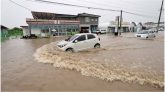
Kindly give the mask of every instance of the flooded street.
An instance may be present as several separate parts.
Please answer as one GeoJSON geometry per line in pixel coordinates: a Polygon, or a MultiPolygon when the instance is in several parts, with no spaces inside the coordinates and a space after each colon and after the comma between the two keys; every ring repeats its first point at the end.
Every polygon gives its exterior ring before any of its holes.
{"type": "Polygon", "coordinates": [[[59,51],[56,47],[57,40],[58,41],[65,38],[61,38],[63,37],[36,39],[30,40],[18,39],[10,40],[2,43],[2,60],[1,64],[2,68],[2,91],[20,92],[25,91],[38,91],[42,92],[53,91],[99,91],[152,91],[156,92],[158,91],[163,92],[164,86],[163,84],[164,80],[164,36],[163,32],[159,32],[155,39],[142,39],[134,38],[134,33],[124,33],[119,37],[115,37],[109,34],[107,35],[100,35],[101,41],[101,48],[88,50],[75,53],[67,53],[59,51]]]}

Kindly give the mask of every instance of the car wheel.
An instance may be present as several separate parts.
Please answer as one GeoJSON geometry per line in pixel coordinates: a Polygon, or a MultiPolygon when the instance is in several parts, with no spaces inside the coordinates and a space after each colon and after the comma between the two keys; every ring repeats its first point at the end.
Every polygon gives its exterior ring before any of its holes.
{"type": "Polygon", "coordinates": [[[65,52],[73,52],[75,51],[71,48],[69,48],[65,50],[67,51],[65,52]]]}
{"type": "Polygon", "coordinates": [[[100,48],[100,44],[96,44],[95,43],[94,48],[100,48]]]}
{"type": "Polygon", "coordinates": [[[147,35],[146,40],[148,37],[147,35]]]}

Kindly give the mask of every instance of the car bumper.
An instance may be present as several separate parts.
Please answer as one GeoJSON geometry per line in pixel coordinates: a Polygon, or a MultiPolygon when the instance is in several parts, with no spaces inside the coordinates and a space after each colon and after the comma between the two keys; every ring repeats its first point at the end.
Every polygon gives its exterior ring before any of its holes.
{"type": "Polygon", "coordinates": [[[141,35],[137,34],[136,37],[141,38],[146,38],[148,36],[146,35],[141,35]]]}
{"type": "Polygon", "coordinates": [[[56,46],[59,50],[64,51],[66,50],[65,46],[63,47],[61,47],[58,45],[56,46]]]}

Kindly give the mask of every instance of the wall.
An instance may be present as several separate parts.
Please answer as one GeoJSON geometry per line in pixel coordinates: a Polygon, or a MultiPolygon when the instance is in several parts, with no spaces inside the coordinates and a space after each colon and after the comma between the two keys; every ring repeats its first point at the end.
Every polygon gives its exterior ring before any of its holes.
{"type": "Polygon", "coordinates": [[[34,35],[40,36],[41,34],[41,29],[39,28],[32,28],[31,30],[31,34],[36,34],[34,35]]]}
{"type": "Polygon", "coordinates": [[[85,17],[79,17],[78,19],[80,22],[80,24],[89,24],[98,25],[99,19],[96,17],[87,17],[83,16],[85,17]],[[89,21],[86,20],[90,19],[89,20],[89,21]],[[97,21],[96,22],[96,20],[97,20],[97,21]]]}
{"type": "Polygon", "coordinates": [[[29,27],[25,28],[21,28],[23,29],[23,36],[28,35],[30,35],[28,28],[29,27]]]}

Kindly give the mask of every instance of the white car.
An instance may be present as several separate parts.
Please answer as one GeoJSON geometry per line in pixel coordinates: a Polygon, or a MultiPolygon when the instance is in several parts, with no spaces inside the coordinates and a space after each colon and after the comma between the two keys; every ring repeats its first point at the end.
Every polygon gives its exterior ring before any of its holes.
{"type": "Polygon", "coordinates": [[[145,38],[155,38],[156,36],[154,33],[154,31],[142,31],[140,32],[139,32],[135,35],[136,37],[145,38]]]}
{"type": "Polygon", "coordinates": [[[101,35],[102,34],[104,34],[108,31],[104,30],[100,30],[101,35]]]}
{"type": "Polygon", "coordinates": [[[93,48],[100,48],[100,39],[96,34],[90,33],[80,33],[82,34],[77,34],[65,40],[58,42],[57,45],[58,48],[64,51],[73,52],[75,52],[88,49],[93,48]]]}
{"type": "Polygon", "coordinates": [[[94,33],[99,34],[104,34],[108,31],[102,29],[94,31],[94,33]]]}

